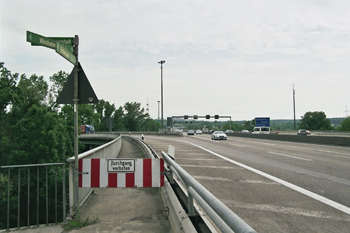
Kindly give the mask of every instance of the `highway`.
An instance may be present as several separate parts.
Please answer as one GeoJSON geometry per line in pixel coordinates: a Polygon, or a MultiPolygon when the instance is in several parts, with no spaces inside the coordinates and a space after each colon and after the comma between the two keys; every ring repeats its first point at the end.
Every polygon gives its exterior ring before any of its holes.
{"type": "Polygon", "coordinates": [[[257,139],[228,136],[228,141],[212,141],[208,134],[194,136],[174,137],[155,136],[147,135],[145,140],[159,155],[161,151],[167,152],[169,144],[175,147],[175,161],[219,199],[258,232],[349,232],[350,226],[350,147],[332,146],[257,139]]]}

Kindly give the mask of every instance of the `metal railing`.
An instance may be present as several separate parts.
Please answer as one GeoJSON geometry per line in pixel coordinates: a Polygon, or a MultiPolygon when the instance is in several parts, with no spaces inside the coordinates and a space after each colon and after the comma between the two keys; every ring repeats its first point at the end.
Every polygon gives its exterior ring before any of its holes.
{"type": "MultiPolygon", "coordinates": [[[[114,137],[114,140],[102,145],[98,147],[87,151],[78,155],[78,159],[89,158],[116,158],[121,150],[121,143],[122,145],[121,135],[112,133],[98,134],[92,136],[97,137],[114,137]]],[[[72,217],[75,213],[75,209],[73,201],[74,179],[73,173],[74,171],[74,163],[75,159],[74,156],[67,159],[69,166],[69,213],[72,217]]],[[[79,188],[79,203],[80,207],[86,199],[93,190],[92,188],[79,188]]]]}
{"type": "Polygon", "coordinates": [[[188,198],[187,202],[188,216],[195,216],[194,205],[194,199],[201,206],[214,223],[222,232],[249,233],[253,233],[257,232],[253,229],[238,216],[206,189],[189,174],[176,163],[169,155],[162,151],[162,156],[168,166],[169,176],[171,185],[174,183],[173,175],[175,174],[187,188],[187,194],[188,198]]]}
{"type": "Polygon", "coordinates": [[[122,138],[128,140],[130,140],[136,143],[143,151],[146,156],[146,157],[151,158],[159,158],[159,157],[155,151],[142,140],[138,139],[137,137],[126,135],[122,135],[122,138]]]}
{"type": "Polygon", "coordinates": [[[5,202],[6,207],[1,207],[1,217],[0,228],[6,229],[23,227],[43,224],[47,225],[53,223],[57,224],[66,220],[66,204],[65,163],[50,163],[48,164],[37,164],[25,165],[3,166],[0,167],[0,186],[4,186],[0,188],[0,197],[2,197],[5,202]],[[60,195],[58,189],[58,185],[62,189],[60,195]],[[61,179],[62,185],[58,184],[58,179],[61,179]],[[60,211],[62,214],[62,218],[57,215],[60,211]],[[45,216],[41,215],[42,211],[45,211],[45,216]],[[54,178],[54,188],[52,186],[54,178]],[[23,173],[27,174],[22,177],[23,173]],[[7,189],[5,189],[6,184],[7,182],[7,189]],[[4,223],[4,219],[6,219],[6,223],[4,223]],[[59,200],[59,195],[62,196],[59,200]],[[10,171],[15,170],[14,173],[10,171]],[[58,202],[61,202],[59,206],[58,202]]]}

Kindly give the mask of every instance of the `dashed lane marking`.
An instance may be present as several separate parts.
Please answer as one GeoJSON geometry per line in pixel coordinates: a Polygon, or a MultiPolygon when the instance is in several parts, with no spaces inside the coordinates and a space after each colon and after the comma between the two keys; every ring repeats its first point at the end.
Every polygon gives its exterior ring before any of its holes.
{"type": "Polygon", "coordinates": [[[199,148],[212,154],[227,161],[237,165],[253,172],[267,178],[283,185],[291,189],[310,197],[316,200],[332,207],[345,213],[350,215],[350,208],[334,201],[317,194],[298,186],[278,178],[268,174],[259,170],[233,160],[216,153],[198,145],[188,142],[184,142],[199,148]]]}
{"type": "Polygon", "coordinates": [[[312,161],[314,160],[308,159],[307,159],[299,157],[288,155],[274,152],[268,151],[268,153],[276,155],[278,155],[291,158],[302,160],[308,161],[312,161]]]}

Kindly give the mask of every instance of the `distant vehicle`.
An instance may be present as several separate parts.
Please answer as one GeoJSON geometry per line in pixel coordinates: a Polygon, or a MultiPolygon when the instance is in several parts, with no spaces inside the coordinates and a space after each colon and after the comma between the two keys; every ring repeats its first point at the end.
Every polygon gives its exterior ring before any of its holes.
{"type": "Polygon", "coordinates": [[[250,134],[250,131],[246,130],[242,130],[241,133],[250,134]]]}
{"type": "Polygon", "coordinates": [[[196,134],[202,134],[202,131],[200,130],[196,130],[196,134]]]}
{"type": "Polygon", "coordinates": [[[234,133],[234,131],[232,130],[226,130],[225,133],[234,133]]]}
{"type": "Polygon", "coordinates": [[[211,139],[214,140],[227,140],[227,135],[222,131],[216,131],[211,135],[211,139]]]}
{"type": "Polygon", "coordinates": [[[195,134],[194,130],[188,130],[187,133],[187,135],[194,135],[195,134]]]}
{"type": "Polygon", "coordinates": [[[91,134],[95,133],[94,127],[90,125],[82,125],[81,124],[80,129],[81,134],[91,134]]]}
{"type": "Polygon", "coordinates": [[[304,129],[300,129],[299,131],[298,129],[297,135],[303,135],[307,136],[307,135],[311,134],[310,131],[304,129]]]}
{"type": "Polygon", "coordinates": [[[270,134],[270,127],[254,127],[253,132],[252,130],[252,134],[270,134]]]}

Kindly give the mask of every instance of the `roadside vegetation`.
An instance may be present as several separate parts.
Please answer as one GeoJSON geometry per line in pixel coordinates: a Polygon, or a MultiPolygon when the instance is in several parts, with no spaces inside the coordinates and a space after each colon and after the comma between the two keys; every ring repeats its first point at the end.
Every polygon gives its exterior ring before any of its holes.
{"type": "MultiPolygon", "coordinates": [[[[60,71],[52,75],[47,83],[43,76],[13,73],[5,67],[4,63],[0,62],[0,166],[51,163],[63,163],[68,158],[74,155],[73,144],[74,121],[73,120],[73,104],[59,105],[55,102],[68,77],[68,73],[60,71]]],[[[116,107],[107,101],[101,99],[98,104],[79,104],[79,125],[93,125],[96,131],[109,131],[107,122],[113,122],[113,131],[156,131],[162,126],[145,112],[140,103],[132,102],[125,103],[124,106],[116,107]]],[[[17,192],[19,172],[12,172],[9,181],[7,171],[9,169],[0,169],[0,208],[5,216],[0,218],[0,230],[7,227],[7,188],[10,183],[10,227],[17,226],[17,202],[23,208],[27,207],[27,191],[26,187],[29,182],[36,184],[35,178],[28,179],[24,174],[21,178],[21,200],[18,201],[17,192]]],[[[54,183],[50,184],[49,191],[54,190],[55,172],[49,172],[49,180],[54,183]]],[[[37,203],[34,194],[30,201],[30,210],[36,210],[37,203]]],[[[36,224],[36,215],[32,214],[29,219],[32,224],[36,224]]],[[[40,203],[40,212],[45,213],[45,203],[40,203]]],[[[21,216],[21,225],[26,225],[26,216],[21,216]]],[[[45,176],[40,176],[40,185],[45,184],[45,176]]],[[[54,206],[49,206],[50,213],[54,211],[54,206]]],[[[44,192],[39,201],[45,200],[44,192]]],[[[45,216],[38,221],[45,222],[45,216]]],[[[61,184],[58,179],[58,190],[61,184]]],[[[48,203],[56,203],[53,199],[48,203]]],[[[61,211],[57,216],[63,216],[61,211]]],[[[62,206],[59,200],[57,205],[62,206]]],[[[22,214],[28,210],[23,209],[22,214]]],[[[26,173],[25,169],[20,173],[26,173]]],[[[49,222],[55,222],[51,218],[49,222]]],[[[80,147],[82,151],[84,145],[80,147]]]]}

